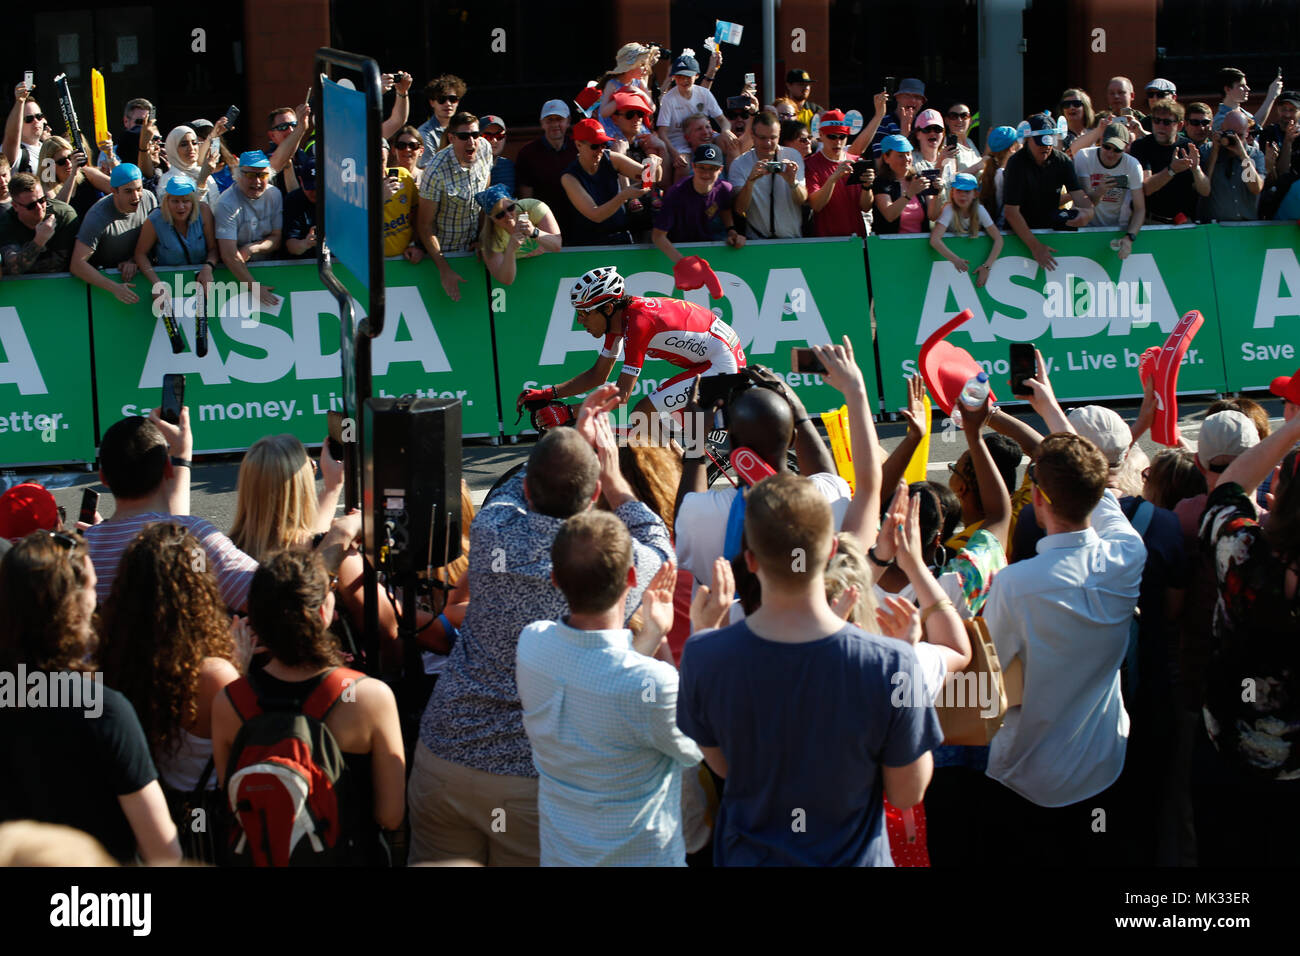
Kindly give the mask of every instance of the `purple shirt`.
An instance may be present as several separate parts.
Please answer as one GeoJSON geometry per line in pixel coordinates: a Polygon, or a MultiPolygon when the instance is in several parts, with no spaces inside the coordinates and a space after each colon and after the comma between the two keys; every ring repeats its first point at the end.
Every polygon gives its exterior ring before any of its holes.
{"type": "Polygon", "coordinates": [[[731,208],[734,187],[721,175],[708,193],[701,196],[695,189],[693,177],[676,184],[665,193],[661,210],[654,216],[654,229],[665,230],[671,242],[717,241],[726,239],[727,232],[721,218],[721,210],[731,208]]]}

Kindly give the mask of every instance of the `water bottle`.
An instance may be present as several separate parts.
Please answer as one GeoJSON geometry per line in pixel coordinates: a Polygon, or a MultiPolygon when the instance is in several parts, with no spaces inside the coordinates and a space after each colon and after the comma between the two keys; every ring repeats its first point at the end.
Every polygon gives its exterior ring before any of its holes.
{"type": "Polygon", "coordinates": [[[956,427],[961,428],[962,424],[960,409],[962,404],[971,409],[979,408],[984,402],[989,393],[988,381],[989,377],[986,372],[981,371],[966,382],[957,402],[953,406],[951,417],[956,427]]]}

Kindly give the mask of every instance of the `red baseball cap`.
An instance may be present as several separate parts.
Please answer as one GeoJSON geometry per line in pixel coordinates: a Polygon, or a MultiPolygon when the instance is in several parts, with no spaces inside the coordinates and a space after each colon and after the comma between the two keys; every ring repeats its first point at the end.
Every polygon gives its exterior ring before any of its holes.
{"type": "Polygon", "coordinates": [[[845,119],[843,111],[835,109],[825,111],[821,115],[817,129],[818,133],[827,132],[850,134],[851,130],[845,119]]]}
{"type": "Polygon", "coordinates": [[[33,482],[25,482],[12,487],[0,496],[0,536],[15,542],[36,530],[58,530],[60,522],[57,504],[51,493],[41,485],[33,482]]]}
{"type": "Polygon", "coordinates": [[[573,137],[575,141],[581,141],[593,143],[605,143],[612,142],[613,138],[606,134],[600,122],[592,117],[577,123],[573,128],[573,137]]]}
{"type": "Polygon", "coordinates": [[[1295,374],[1288,376],[1278,376],[1270,384],[1271,393],[1293,404],[1300,405],[1300,369],[1295,374]]]}
{"type": "Polygon", "coordinates": [[[611,97],[617,109],[622,110],[634,110],[642,112],[649,116],[653,111],[652,106],[646,101],[645,97],[631,88],[625,87],[615,92],[611,97]]]}

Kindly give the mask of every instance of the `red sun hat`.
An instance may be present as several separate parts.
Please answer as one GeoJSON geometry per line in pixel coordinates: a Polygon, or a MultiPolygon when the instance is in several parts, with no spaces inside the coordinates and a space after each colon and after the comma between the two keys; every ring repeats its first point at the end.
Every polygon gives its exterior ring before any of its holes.
{"type": "Polygon", "coordinates": [[[636,110],[648,115],[653,113],[653,107],[647,100],[646,96],[634,88],[625,86],[616,91],[611,97],[617,110],[636,110]]]}
{"type": "Polygon", "coordinates": [[[850,134],[852,130],[846,121],[844,112],[838,109],[826,110],[821,114],[817,130],[818,133],[828,132],[850,134]]]}
{"type": "Polygon", "coordinates": [[[1295,374],[1288,376],[1278,376],[1270,383],[1270,392],[1274,395],[1281,398],[1293,404],[1300,405],[1300,369],[1295,374]]]}
{"type": "MultiPolygon", "coordinates": [[[[984,370],[967,351],[944,340],[946,336],[973,317],[971,310],[967,309],[952,318],[933,333],[922,346],[918,360],[920,370],[930,394],[947,415],[951,415],[953,406],[968,380],[984,370]]],[[[990,399],[995,399],[990,383],[990,399]]]]}
{"type": "Polygon", "coordinates": [[[606,134],[600,122],[592,117],[577,123],[573,128],[573,140],[592,143],[605,143],[612,142],[613,138],[606,134]]]}
{"type": "Polygon", "coordinates": [[[37,530],[58,530],[60,523],[57,504],[51,493],[41,485],[33,482],[24,482],[13,487],[0,496],[0,536],[15,542],[37,530]]]}

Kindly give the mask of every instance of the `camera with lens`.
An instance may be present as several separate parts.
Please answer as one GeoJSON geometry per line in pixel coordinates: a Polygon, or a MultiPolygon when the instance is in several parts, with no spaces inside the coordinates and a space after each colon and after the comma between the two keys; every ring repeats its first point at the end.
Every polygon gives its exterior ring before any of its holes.
{"type": "Polygon", "coordinates": [[[765,161],[760,164],[763,169],[770,173],[780,174],[784,168],[784,163],[779,161],[765,161]]]}
{"type": "Polygon", "coordinates": [[[940,194],[941,188],[939,184],[941,171],[936,169],[930,169],[921,171],[921,175],[928,180],[928,186],[920,192],[920,196],[936,196],[940,194]]]}

